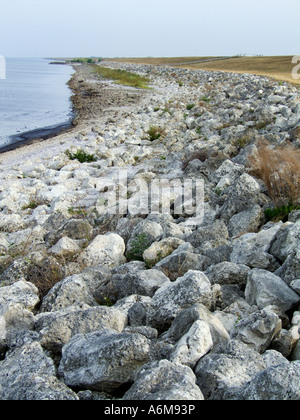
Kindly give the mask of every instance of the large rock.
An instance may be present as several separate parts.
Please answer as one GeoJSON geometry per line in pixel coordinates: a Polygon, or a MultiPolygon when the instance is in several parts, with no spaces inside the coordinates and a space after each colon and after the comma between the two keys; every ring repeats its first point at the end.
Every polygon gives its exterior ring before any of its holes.
{"type": "Polygon", "coordinates": [[[73,240],[67,237],[63,237],[52,247],[48,250],[48,253],[52,254],[57,257],[59,258],[63,258],[67,260],[72,258],[73,257],[81,251],[81,249],[77,243],[73,240]]]}
{"type": "Polygon", "coordinates": [[[165,273],[170,280],[173,281],[187,273],[189,270],[193,270],[204,271],[209,265],[209,259],[203,255],[199,255],[194,247],[189,243],[184,243],[168,256],[164,258],[153,267],[165,273]]]}
{"type": "Polygon", "coordinates": [[[174,252],[180,245],[184,244],[184,241],[180,239],[170,237],[172,238],[166,238],[160,241],[153,243],[149,248],[145,250],[143,254],[143,258],[148,267],[152,267],[160,261],[174,252]]]}
{"type": "Polygon", "coordinates": [[[228,229],[230,236],[235,236],[243,234],[247,232],[257,232],[264,222],[265,218],[263,209],[257,204],[245,210],[232,216],[230,220],[228,225],[228,229]]]}
{"type": "Polygon", "coordinates": [[[174,282],[161,287],[155,294],[152,299],[151,310],[148,316],[148,321],[150,325],[159,330],[168,329],[171,323],[180,311],[196,303],[201,303],[210,308],[212,304],[213,296],[210,282],[203,272],[191,270],[183,276],[179,278],[174,282]]]}
{"type": "Polygon", "coordinates": [[[282,323],[278,316],[272,312],[260,311],[253,314],[237,323],[231,335],[232,338],[239,340],[243,342],[256,351],[262,354],[267,350],[275,336],[278,335],[282,327],[282,323]]]}
{"type": "Polygon", "coordinates": [[[244,173],[228,188],[227,192],[226,201],[219,211],[219,214],[222,219],[227,222],[235,215],[244,211],[249,207],[250,202],[252,206],[257,205],[261,206],[267,203],[268,201],[267,197],[261,193],[261,188],[258,182],[253,177],[246,173],[244,173]]]}
{"type": "Polygon", "coordinates": [[[201,226],[185,239],[189,242],[196,248],[202,251],[209,249],[218,247],[222,245],[226,245],[228,241],[229,236],[226,224],[222,221],[218,220],[212,224],[203,227],[201,226]]]}
{"type": "Polygon", "coordinates": [[[84,304],[91,306],[97,306],[97,303],[92,294],[87,284],[82,275],[75,275],[68,277],[53,286],[49,293],[43,299],[40,311],[43,312],[53,312],[58,311],[77,304],[81,305],[84,304]]]}
{"type": "Polygon", "coordinates": [[[11,341],[13,341],[13,336],[17,333],[22,331],[33,330],[34,326],[34,317],[33,313],[20,304],[11,303],[7,305],[0,305],[0,354],[6,350],[7,346],[10,346],[11,341]]]}
{"type": "Polygon", "coordinates": [[[110,392],[115,390],[123,385],[133,381],[135,372],[142,366],[150,361],[150,341],[144,336],[138,333],[130,334],[126,333],[118,334],[110,330],[105,330],[83,335],[82,333],[77,335],[62,349],[62,358],[59,367],[59,373],[62,377],[65,383],[70,386],[99,391],[110,392]]]}
{"type": "Polygon", "coordinates": [[[252,268],[259,268],[274,271],[278,268],[278,264],[274,256],[269,253],[271,245],[276,236],[277,232],[281,229],[282,224],[281,222],[276,224],[268,224],[258,233],[248,233],[233,241],[233,248],[230,259],[232,263],[240,264],[244,264],[252,268]]]}
{"type": "Polygon", "coordinates": [[[210,330],[209,324],[200,320],[196,320],[188,332],[180,339],[171,355],[170,360],[171,361],[178,364],[186,365],[193,369],[198,361],[202,357],[212,349],[213,345],[213,339],[210,330]]]}
{"type": "Polygon", "coordinates": [[[86,249],[80,254],[79,258],[79,262],[86,266],[91,266],[102,265],[106,267],[115,267],[125,262],[126,260],[124,256],[125,250],[125,244],[123,238],[116,234],[110,233],[104,235],[98,235],[86,249]]]}
{"type": "Polygon", "coordinates": [[[218,347],[212,352],[202,358],[196,366],[195,371],[197,378],[197,383],[204,395],[205,399],[212,400],[223,400],[230,399],[239,394],[242,388],[258,373],[265,369],[265,365],[262,356],[258,353],[250,348],[245,344],[239,341],[231,340],[226,347],[222,345],[218,347]]]}
{"type": "MultiPolygon", "coordinates": [[[[158,289],[164,285],[170,284],[170,280],[168,278],[164,273],[160,271],[155,269],[145,270],[137,270],[133,269],[122,275],[122,274],[117,273],[113,275],[110,282],[108,286],[113,291],[114,297],[118,300],[127,296],[135,294],[152,297],[158,289]]],[[[127,264],[131,266],[131,263],[127,264]]]]}
{"type": "Polygon", "coordinates": [[[295,223],[290,223],[283,227],[277,234],[275,240],[271,246],[270,253],[280,260],[283,263],[289,255],[295,250],[299,250],[300,242],[300,220],[295,223]]]}
{"type": "Polygon", "coordinates": [[[291,289],[281,278],[266,270],[258,269],[253,269],[249,274],[245,294],[247,302],[252,305],[257,305],[260,310],[270,305],[274,305],[279,307],[285,312],[296,306],[300,301],[300,296],[291,289]]]}
{"type": "Polygon", "coordinates": [[[78,400],[77,395],[70,389],[56,378],[56,369],[53,360],[46,356],[40,344],[36,342],[31,342],[6,354],[6,359],[0,362],[0,400],[78,400]]]}
{"type": "Polygon", "coordinates": [[[62,401],[75,401],[79,400],[75,392],[70,389],[62,382],[58,380],[55,376],[47,375],[40,375],[32,373],[28,374],[24,374],[17,377],[15,381],[11,381],[9,387],[0,389],[0,398],[4,400],[27,401],[47,401],[51,400],[62,401]]]}
{"type": "Polygon", "coordinates": [[[24,221],[22,217],[20,215],[16,214],[7,214],[9,215],[4,214],[0,214],[0,231],[9,232],[16,232],[24,228],[24,221]]]}
{"type": "Polygon", "coordinates": [[[203,400],[204,398],[202,393],[195,382],[195,376],[193,372],[189,367],[175,364],[167,360],[163,359],[163,360],[146,364],[137,374],[133,385],[126,393],[123,398],[125,400],[191,400],[203,400]]]}
{"type": "Polygon", "coordinates": [[[67,237],[73,240],[88,240],[92,237],[93,229],[91,225],[85,220],[75,219],[71,219],[65,222],[57,229],[57,227],[50,224],[50,221],[55,217],[51,217],[45,227],[49,227],[50,232],[45,235],[45,240],[48,245],[51,246],[55,245],[62,237],[67,237]]]}
{"type": "Polygon", "coordinates": [[[213,285],[214,284],[236,284],[239,288],[244,289],[247,283],[248,275],[250,268],[243,264],[238,264],[227,262],[224,262],[211,266],[205,273],[213,285]]]}
{"type": "Polygon", "coordinates": [[[289,363],[283,363],[276,366],[273,366],[257,374],[250,382],[246,384],[240,395],[238,395],[238,400],[258,400],[262,401],[271,400],[277,401],[292,400],[290,401],[300,400],[300,390],[299,386],[300,380],[300,361],[296,361],[289,363]]]}
{"type": "Polygon", "coordinates": [[[202,321],[208,325],[209,327],[214,346],[221,343],[226,344],[230,340],[230,336],[225,329],[222,324],[214,314],[207,308],[203,305],[197,303],[181,311],[176,317],[172,323],[170,328],[166,334],[166,339],[173,343],[177,343],[184,336],[189,333],[190,330],[196,321],[202,321]]]}
{"type": "Polygon", "coordinates": [[[9,286],[0,288],[0,307],[4,306],[2,305],[19,304],[29,310],[33,310],[39,302],[39,292],[36,286],[29,282],[23,281],[19,281],[9,286]]]}
{"type": "Polygon", "coordinates": [[[102,306],[90,308],[84,308],[80,310],[77,306],[55,312],[45,313],[38,316],[35,323],[35,330],[39,332],[41,337],[41,344],[47,349],[59,352],[64,345],[69,342],[72,337],[78,334],[87,334],[94,331],[99,331],[105,329],[111,329],[117,332],[121,332],[127,324],[127,316],[122,312],[114,308],[102,306]]]}
{"type": "Polygon", "coordinates": [[[287,258],[283,264],[275,273],[275,274],[281,278],[289,285],[294,281],[298,279],[300,279],[300,250],[296,249],[298,250],[293,251],[287,258]]]}

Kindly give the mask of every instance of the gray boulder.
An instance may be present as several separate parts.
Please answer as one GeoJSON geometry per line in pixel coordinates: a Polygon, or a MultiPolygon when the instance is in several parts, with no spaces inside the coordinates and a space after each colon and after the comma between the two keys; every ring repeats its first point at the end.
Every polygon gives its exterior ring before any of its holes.
{"type": "Polygon", "coordinates": [[[0,400],[78,400],[77,395],[70,389],[56,378],[56,371],[54,363],[52,359],[46,356],[40,344],[36,342],[32,342],[7,353],[5,360],[0,362],[0,400]]]}
{"type": "Polygon", "coordinates": [[[125,262],[126,260],[124,256],[125,250],[125,244],[123,238],[116,234],[112,233],[109,233],[105,235],[98,235],[84,251],[80,254],[79,259],[79,263],[86,267],[101,265],[108,268],[115,267],[125,262]]]}
{"type": "Polygon", "coordinates": [[[225,329],[222,324],[214,314],[207,308],[203,305],[197,303],[185,309],[184,309],[177,315],[172,324],[165,337],[167,340],[173,343],[177,343],[181,338],[189,332],[192,326],[195,322],[199,320],[205,322],[209,327],[214,346],[220,343],[226,344],[230,339],[229,335],[225,329]]]}
{"type": "Polygon", "coordinates": [[[160,261],[153,268],[160,270],[165,273],[170,280],[173,281],[187,273],[189,270],[193,270],[204,271],[209,265],[209,259],[203,255],[199,255],[195,249],[192,245],[188,243],[184,243],[177,248],[173,253],[160,261]]]}
{"type": "Polygon", "coordinates": [[[143,254],[143,258],[148,267],[153,267],[157,263],[174,252],[179,246],[184,244],[184,241],[175,237],[169,237],[171,238],[166,238],[152,244],[149,248],[145,250],[143,254]]]}
{"type": "Polygon", "coordinates": [[[212,349],[213,345],[213,339],[210,330],[209,324],[200,320],[196,320],[193,324],[188,332],[180,339],[170,357],[170,361],[175,363],[184,365],[188,366],[193,369],[198,361],[202,357],[206,354],[212,349]]]}
{"type": "Polygon", "coordinates": [[[289,285],[295,280],[300,279],[300,250],[297,249],[291,253],[287,258],[283,264],[275,273],[275,274],[281,278],[289,285]]]}
{"type": "Polygon", "coordinates": [[[6,388],[0,386],[0,398],[4,400],[27,401],[47,401],[51,400],[62,401],[77,401],[79,399],[75,392],[70,389],[62,382],[58,380],[55,376],[47,375],[40,375],[32,373],[28,374],[22,374],[13,381],[10,381],[10,385],[6,388]]]}
{"type": "Polygon", "coordinates": [[[111,392],[123,385],[133,381],[135,372],[142,366],[150,361],[150,341],[143,335],[136,333],[130,334],[126,333],[118,334],[110,329],[103,331],[98,331],[88,334],[79,334],[72,338],[68,344],[63,347],[61,360],[58,371],[66,384],[73,387],[78,387],[98,391],[111,392]]]}
{"type": "Polygon", "coordinates": [[[222,220],[217,220],[212,224],[205,226],[201,227],[201,226],[190,235],[186,239],[186,241],[191,243],[194,247],[199,249],[201,251],[208,250],[206,249],[216,248],[222,245],[227,245],[229,236],[226,224],[222,220]]]}
{"type": "Polygon", "coordinates": [[[0,354],[5,351],[7,346],[9,346],[15,334],[22,331],[28,331],[33,330],[34,326],[34,316],[32,312],[27,309],[25,309],[23,305],[19,304],[9,303],[11,304],[5,304],[0,306],[0,354]]]}
{"type": "Polygon", "coordinates": [[[80,310],[77,305],[74,307],[70,307],[64,310],[42,314],[36,317],[35,330],[39,332],[41,336],[41,344],[46,348],[55,352],[59,352],[64,345],[69,342],[72,337],[78,334],[84,334],[109,328],[119,332],[121,332],[127,324],[127,317],[125,313],[112,307],[101,306],[92,308],[86,307],[80,310]]]}
{"type": "Polygon", "coordinates": [[[273,340],[272,345],[272,349],[274,349],[281,353],[284,357],[288,358],[291,354],[299,341],[300,337],[299,330],[300,332],[298,325],[293,327],[290,330],[282,329],[277,337],[273,340]]]}
{"type": "Polygon", "coordinates": [[[274,272],[279,266],[274,256],[269,253],[272,242],[275,238],[278,231],[281,229],[282,223],[278,223],[276,224],[267,224],[259,233],[248,233],[233,241],[233,248],[230,259],[232,263],[244,264],[252,268],[257,268],[266,269],[274,272]]]}
{"type": "Polygon", "coordinates": [[[226,347],[220,345],[212,352],[202,358],[196,366],[195,371],[197,378],[197,383],[203,393],[206,400],[222,400],[231,399],[238,394],[247,383],[258,373],[265,369],[265,365],[262,356],[258,353],[250,348],[245,344],[239,341],[231,340],[226,347]]]}
{"type": "Polygon", "coordinates": [[[175,364],[167,360],[163,359],[164,360],[148,363],[139,371],[131,388],[126,393],[123,398],[125,400],[204,400],[203,394],[196,384],[195,381],[195,376],[193,372],[189,367],[175,364]]]}
{"type": "Polygon", "coordinates": [[[232,216],[228,224],[228,229],[230,236],[236,236],[248,232],[254,232],[258,231],[263,224],[265,220],[264,212],[262,208],[257,204],[232,216]]]}
{"type": "Polygon", "coordinates": [[[252,206],[257,205],[262,206],[270,201],[265,195],[261,193],[261,188],[259,184],[253,177],[246,173],[243,173],[226,191],[226,200],[224,204],[220,209],[218,214],[224,222],[229,222],[231,218],[235,215],[244,211],[249,207],[250,202],[252,206]]]}
{"type": "Polygon", "coordinates": [[[300,301],[300,296],[291,289],[281,278],[266,270],[258,269],[253,269],[249,274],[245,293],[246,301],[251,305],[257,305],[260,310],[270,305],[274,305],[279,307],[285,312],[296,306],[300,301]]]}
{"type": "Polygon", "coordinates": [[[86,304],[90,306],[97,306],[97,303],[92,294],[87,284],[84,280],[81,275],[74,275],[69,277],[68,277],[53,286],[49,293],[44,297],[41,307],[41,312],[53,312],[61,310],[73,305],[80,304],[86,304]]]}
{"type": "Polygon", "coordinates": [[[133,269],[132,271],[128,270],[126,274],[122,275],[118,274],[113,275],[109,284],[109,286],[114,292],[114,294],[117,300],[130,295],[135,294],[152,297],[158,289],[164,285],[170,284],[170,280],[168,278],[164,273],[160,271],[155,269],[145,270],[137,270],[133,269]]]}
{"type": "Polygon", "coordinates": [[[213,285],[214,284],[234,284],[238,286],[242,289],[244,289],[247,283],[248,274],[251,268],[243,264],[237,264],[229,262],[224,262],[211,266],[205,273],[213,285]]]}
{"type": "Polygon", "coordinates": [[[29,310],[33,310],[40,301],[39,296],[39,292],[36,286],[29,282],[21,280],[9,286],[0,288],[0,306],[14,304],[19,304],[25,308],[29,310]]]}
{"type": "Polygon", "coordinates": [[[278,335],[281,329],[282,325],[281,321],[277,315],[271,312],[261,311],[253,314],[237,323],[231,335],[232,339],[240,340],[259,353],[264,353],[268,348],[276,335],[278,335]]]}
{"type": "Polygon", "coordinates": [[[249,400],[258,400],[262,401],[271,400],[277,401],[292,400],[300,400],[300,391],[299,387],[300,379],[300,361],[296,361],[289,363],[285,363],[275,366],[273,366],[257,374],[250,382],[246,384],[238,399],[249,400]]]}
{"type": "Polygon", "coordinates": [[[155,294],[152,299],[151,306],[148,316],[148,321],[149,325],[160,330],[167,330],[176,316],[184,309],[196,303],[201,303],[210,308],[213,302],[213,296],[210,282],[203,272],[190,270],[184,276],[179,278],[174,282],[161,287],[155,294]]]}
{"type": "Polygon", "coordinates": [[[270,253],[282,262],[284,262],[291,253],[296,250],[299,250],[300,244],[300,220],[295,223],[287,223],[277,234],[275,240],[271,246],[270,253]]]}
{"type": "MultiPolygon", "coordinates": [[[[48,246],[54,246],[62,237],[67,237],[73,240],[83,240],[87,241],[91,238],[93,233],[93,229],[91,225],[86,220],[76,219],[71,219],[63,223],[57,230],[57,226],[49,226],[50,232],[45,235],[45,240],[48,246]]],[[[48,227],[50,221],[48,221],[45,227],[48,227]]]]}

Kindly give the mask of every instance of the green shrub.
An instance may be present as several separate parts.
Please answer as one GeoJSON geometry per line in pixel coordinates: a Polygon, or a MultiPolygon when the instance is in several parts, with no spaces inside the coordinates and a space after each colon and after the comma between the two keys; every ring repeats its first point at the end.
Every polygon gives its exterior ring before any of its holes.
{"type": "Polygon", "coordinates": [[[150,141],[153,141],[158,139],[165,135],[165,131],[161,127],[155,126],[151,126],[147,132],[147,133],[149,137],[150,141]]]}
{"type": "Polygon", "coordinates": [[[189,104],[186,106],[187,111],[188,110],[190,110],[194,108],[195,106],[195,104],[191,104],[193,103],[189,104]]]}
{"type": "Polygon", "coordinates": [[[296,210],[300,210],[300,207],[292,205],[285,205],[287,206],[283,206],[275,208],[270,208],[265,210],[265,215],[267,222],[271,221],[276,222],[280,221],[284,221],[284,222],[288,220],[288,216],[292,211],[296,210]]]}
{"type": "Polygon", "coordinates": [[[89,154],[82,149],[79,149],[76,153],[72,153],[68,150],[65,152],[69,159],[73,160],[77,160],[81,163],[88,162],[93,162],[97,161],[97,156],[90,154],[89,154]]]}
{"type": "Polygon", "coordinates": [[[130,250],[126,252],[128,253],[126,255],[128,259],[129,260],[138,260],[143,261],[143,254],[146,249],[151,245],[151,243],[147,234],[142,233],[135,238],[133,240],[131,244],[130,250]]]}

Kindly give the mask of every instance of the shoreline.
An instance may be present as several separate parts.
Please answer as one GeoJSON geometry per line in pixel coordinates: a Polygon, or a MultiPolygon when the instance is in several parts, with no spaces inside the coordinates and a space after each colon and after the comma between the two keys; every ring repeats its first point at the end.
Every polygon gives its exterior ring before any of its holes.
{"type": "Polygon", "coordinates": [[[130,90],[118,85],[111,85],[111,82],[102,79],[91,70],[91,65],[83,64],[71,64],[75,71],[67,83],[71,92],[70,100],[72,104],[71,117],[69,121],[55,125],[36,129],[14,135],[10,137],[20,140],[0,148],[0,156],[8,152],[14,151],[33,144],[38,144],[65,134],[71,134],[92,124],[109,113],[115,108],[119,108],[127,105],[131,105],[140,99],[141,95],[139,92],[130,90]]]}
{"type": "Polygon", "coordinates": [[[69,132],[73,128],[72,119],[71,121],[52,126],[40,128],[11,136],[11,139],[16,139],[17,141],[7,145],[0,148],[0,154],[18,149],[28,145],[34,144],[36,142],[42,142],[62,134],[69,132]]]}

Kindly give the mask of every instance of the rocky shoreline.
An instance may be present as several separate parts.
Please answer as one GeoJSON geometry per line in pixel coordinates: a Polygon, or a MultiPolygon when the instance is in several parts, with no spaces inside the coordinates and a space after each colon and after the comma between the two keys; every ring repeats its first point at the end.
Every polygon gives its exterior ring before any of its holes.
{"type": "Polygon", "coordinates": [[[0,192],[0,400],[299,400],[300,358],[300,213],[297,206],[282,220],[267,221],[264,210],[277,207],[265,183],[249,170],[249,157],[256,151],[261,140],[265,139],[273,146],[292,144],[296,151],[300,144],[300,93],[295,87],[259,76],[188,70],[165,67],[103,63],[147,75],[151,81],[151,89],[145,91],[117,86],[110,82],[96,79],[84,66],[79,66],[70,85],[75,95],[73,99],[78,115],[73,129],[54,138],[1,154],[0,192]],[[174,190],[169,197],[168,185],[163,191],[160,204],[165,208],[170,200],[170,211],[147,212],[140,203],[151,196],[149,186],[159,179],[184,183],[188,180],[202,180],[204,185],[202,225],[190,224],[193,218],[187,211],[177,215],[175,210],[181,197],[174,190]]]}

